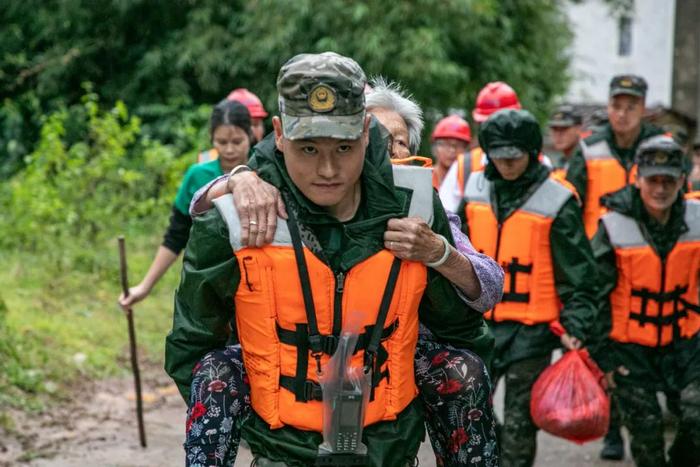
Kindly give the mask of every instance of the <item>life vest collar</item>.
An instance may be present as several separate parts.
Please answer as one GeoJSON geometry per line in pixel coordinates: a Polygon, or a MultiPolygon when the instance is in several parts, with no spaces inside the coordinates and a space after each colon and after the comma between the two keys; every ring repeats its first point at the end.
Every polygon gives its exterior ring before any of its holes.
{"type": "Polygon", "coordinates": [[[589,145],[584,141],[586,140],[581,140],[580,143],[582,150],[583,155],[586,160],[615,159],[612,154],[612,150],[606,140],[602,140],[589,145]]]}
{"type": "MultiPolygon", "coordinates": [[[[543,181],[518,210],[527,212],[550,218],[555,218],[568,199],[573,196],[572,192],[560,183],[550,177],[543,181]]],[[[485,204],[492,205],[492,199],[493,183],[486,178],[484,172],[476,172],[469,177],[465,194],[466,202],[480,202],[485,204]]]]}

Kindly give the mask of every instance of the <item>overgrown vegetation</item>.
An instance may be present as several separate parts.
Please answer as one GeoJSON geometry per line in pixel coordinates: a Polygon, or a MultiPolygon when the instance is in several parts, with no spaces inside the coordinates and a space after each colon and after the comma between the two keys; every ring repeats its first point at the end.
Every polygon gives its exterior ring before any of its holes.
{"type": "MultiPolygon", "coordinates": [[[[185,168],[195,160],[195,150],[179,155],[173,145],[164,145],[143,132],[138,118],[131,116],[122,101],[102,111],[96,94],[87,92],[79,105],[60,109],[46,116],[35,151],[28,156],[27,167],[0,188],[0,206],[4,215],[0,219],[0,280],[3,300],[0,304],[0,403],[37,409],[46,394],[60,396],[66,384],[80,377],[98,377],[117,373],[124,365],[127,340],[124,316],[116,304],[119,289],[118,260],[116,239],[119,234],[126,234],[131,253],[131,279],[135,280],[144,273],[160,240],[178,183],[185,168]]],[[[160,363],[164,336],[168,329],[172,312],[172,291],[179,271],[174,267],[155,294],[136,310],[139,334],[147,355],[160,363]]],[[[187,121],[173,119],[172,132],[185,139],[178,144],[194,148],[203,147],[206,142],[203,125],[195,128],[187,121]]],[[[207,115],[210,109],[202,108],[201,115],[207,115]]]]}

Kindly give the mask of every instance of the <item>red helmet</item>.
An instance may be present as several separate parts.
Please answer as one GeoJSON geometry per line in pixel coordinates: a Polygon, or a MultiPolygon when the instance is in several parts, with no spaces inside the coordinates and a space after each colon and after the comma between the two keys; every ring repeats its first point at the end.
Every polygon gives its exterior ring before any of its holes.
{"type": "Polygon", "coordinates": [[[236,88],[227,96],[227,100],[236,101],[241,103],[246,106],[252,118],[264,118],[268,116],[268,114],[265,110],[261,101],[257,96],[245,88],[236,88]]]}
{"type": "Polygon", "coordinates": [[[476,106],[472,114],[475,121],[480,123],[486,120],[493,113],[499,110],[506,109],[522,109],[517,95],[513,89],[507,84],[500,81],[488,83],[479,93],[476,102],[476,106]]]}
{"type": "Polygon", "coordinates": [[[440,120],[435,127],[431,135],[431,140],[434,141],[440,138],[455,138],[469,143],[471,139],[471,131],[468,122],[457,115],[450,115],[440,120]]]}

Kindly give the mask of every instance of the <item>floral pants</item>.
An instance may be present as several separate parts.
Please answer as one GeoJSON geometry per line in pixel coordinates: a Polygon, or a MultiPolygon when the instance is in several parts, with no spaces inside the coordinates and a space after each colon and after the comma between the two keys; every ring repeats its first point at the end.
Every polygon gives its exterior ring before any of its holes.
{"type": "MultiPolygon", "coordinates": [[[[426,412],[426,423],[438,466],[473,466],[496,467],[499,462],[491,395],[492,389],[490,379],[483,362],[475,353],[436,343],[428,337],[420,336],[415,359],[416,380],[426,412]]],[[[192,392],[186,421],[186,465],[190,467],[234,466],[240,440],[240,428],[250,413],[249,390],[240,345],[208,353],[193,370],[192,392]]]]}

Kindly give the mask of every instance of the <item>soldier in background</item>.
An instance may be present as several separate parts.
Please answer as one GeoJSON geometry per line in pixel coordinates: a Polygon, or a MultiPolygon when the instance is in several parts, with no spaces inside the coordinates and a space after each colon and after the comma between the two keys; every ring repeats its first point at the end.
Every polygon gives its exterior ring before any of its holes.
{"type": "Polygon", "coordinates": [[[552,145],[556,153],[554,154],[549,154],[552,159],[553,165],[553,172],[558,176],[565,178],[566,172],[571,158],[579,143],[582,129],[582,116],[572,105],[560,105],[551,117],[548,123],[552,145]]]}
{"type": "Polygon", "coordinates": [[[601,129],[581,141],[579,147],[571,159],[566,179],[574,185],[583,203],[584,226],[590,239],[596,231],[598,220],[604,211],[600,203],[601,196],[617,190],[634,181],[636,170],[634,166],[634,154],[640,143],[645,139],[662,133],[661,129],[643,121],[647,83],[642,77],[634,75],[618,75],[611,80],[607,110],[609,122],[603,125],[601,129]]]}
{"type": "Polygon", "coordinates": [[[611,211],[603,216],[598,230],[592,241],[594,254],[599,266],[600,313],[592,339],[591,353],[604,371],[613,390],[613,398],[630,433],[632,454],[637,466],[646,467],[665,466],[663,419],[656,395],[657,391],[679,395],[678,408],[680,417],[677,435],[669,452],[672,466],[700,466],[700,339],[697,333],[700,328],[700,307],[698,302],[700,266],[700,202],[684,199],[682,194],[687,171],[682,150],[669,136],[658,136],[641,143],[635,159],[639,173],[636,182],[606,197],[606,205],[611,211]]]}

